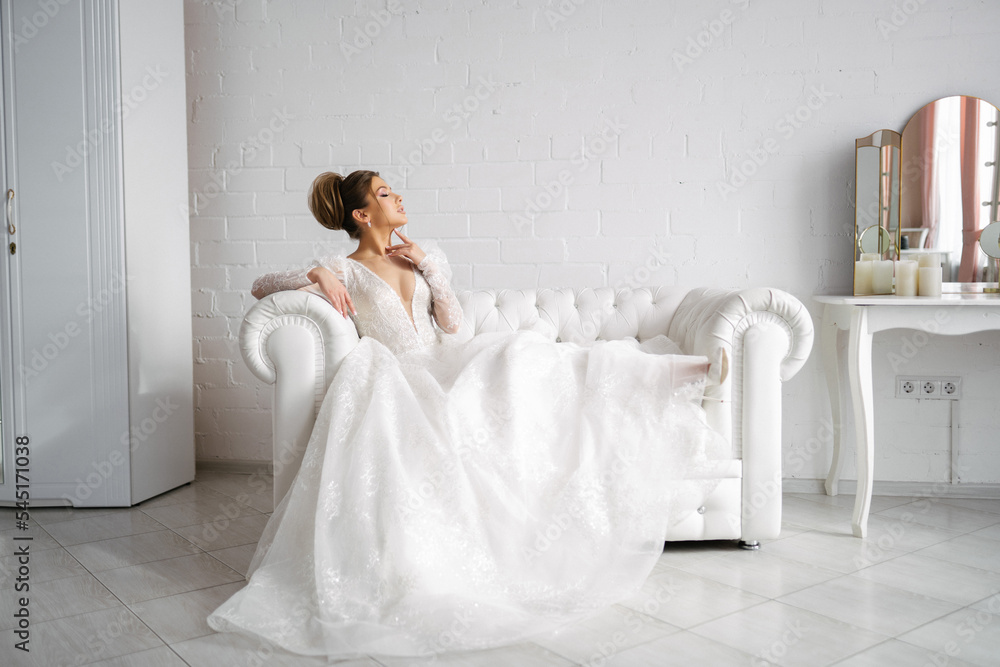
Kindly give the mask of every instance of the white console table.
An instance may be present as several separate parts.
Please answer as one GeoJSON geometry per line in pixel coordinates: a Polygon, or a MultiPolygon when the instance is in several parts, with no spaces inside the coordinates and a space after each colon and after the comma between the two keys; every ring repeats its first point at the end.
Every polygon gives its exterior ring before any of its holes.
{"type": "Polygon", "coordinates": [[[828,384],[833,417],[834,445],[833,457],[826,485],[827,495],[836,496],[841,462],[841,416],[839,370],[843,361],[848,365],[849,385],[856,427],[857,490],[852,521],[853,534],[858,537],[866,537],[873,482],[874,452],[874,414],[871,355],[873,333],[895,328],[924,330],[934,334],[957,335],[989,330],[1000,330],[1000,294],[982,294],[980,285],[978,293],[945,294],[939,297],[855,296],[814,296],[815,300],[824,305],[821,341],[824,366],[828,384]],[[838,353],[837,333],[840,329],[850,331],[847,359],[841,360],[838,353]]]}

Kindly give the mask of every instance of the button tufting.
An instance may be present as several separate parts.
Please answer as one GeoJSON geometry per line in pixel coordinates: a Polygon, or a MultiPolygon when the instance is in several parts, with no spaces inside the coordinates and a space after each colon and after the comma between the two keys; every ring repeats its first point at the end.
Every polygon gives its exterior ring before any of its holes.
{"type": "Polygon", "coordinates": [[[698,508],[697,511],[700,514],[705,514],[706,510],[706,506],[702,506],[698,508]]]}

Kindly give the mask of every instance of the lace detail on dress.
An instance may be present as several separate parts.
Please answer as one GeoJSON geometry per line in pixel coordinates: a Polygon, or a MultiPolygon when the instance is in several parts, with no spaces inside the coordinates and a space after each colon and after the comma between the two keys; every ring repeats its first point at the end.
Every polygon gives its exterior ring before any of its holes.
{"type": "MultiPolygon", "coordinates": [[[[360,336],[372,336],[396,354],[412,349],[436,343],[440,340],[433,321],[444,331],[452,334],[461,324],[464,313],[450,284],[451,271],[443,252],[432,246],[419,266],[412,267],[414,275],[414,291],[411,297],[412,320],[397,293],[380,277],[364,265],[344,256],[331,255],[314,261],[313,266],[323,266],[332,271],[348,290],[357,312],[352,318],[360,336]]],[[[269,273],[258,278],[253,285],[253,293],[260,298],[277,291],[298,289],[312,284],[306,275],[310,269],[297,269],[288,271],[269,273]]]]}
{"type": "Polygon", "coordinates": [[[397,292],[380,277],[364,265],[354,260],[347,259],[344,283],[350,294],[357,313],[352,318],[360,336],[373,338],[381,343],[396,355],[409,350],[436,343],[439,339],[430,316],[432,302],[430,289],[426,281],[414,266],[414,291],[411,298],[412,320],[397,292]]]}
{"type": "Polygon", "coordinates": [[[417,265],[417,269],[422,273],[430,289],[432,297],[433,315],[439,327],[447,333],[456,333],[463,322],[463,311],[450,283],[452,275],[451,270],[442,251],[434,246],[427,249],[425,258],[417,265]]]}
{"type": "Polygon", "coordinates": [[[344,282],[345,266],[345,258],[337,255],[331,255],[316,260],[307,268],[267,273],[257,278],[252,285],[251,291],[254,296],[260,299],[274,292],[299,289],[312,283],[307,275],[310,270],[318,266],[323,266],[335,274],[338,279],[344,282]]]}

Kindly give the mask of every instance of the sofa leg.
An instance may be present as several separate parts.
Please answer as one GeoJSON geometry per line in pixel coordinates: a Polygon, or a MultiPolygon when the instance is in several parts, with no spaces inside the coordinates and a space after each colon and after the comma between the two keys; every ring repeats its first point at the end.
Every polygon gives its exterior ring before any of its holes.
{"type": "Polygon", "coordinates": [[[760,543],[758,540],[754,540],[746,541],[740,540],[739,543],[740,548],[747,550],[758,550],[760,547],[760,543]]]}

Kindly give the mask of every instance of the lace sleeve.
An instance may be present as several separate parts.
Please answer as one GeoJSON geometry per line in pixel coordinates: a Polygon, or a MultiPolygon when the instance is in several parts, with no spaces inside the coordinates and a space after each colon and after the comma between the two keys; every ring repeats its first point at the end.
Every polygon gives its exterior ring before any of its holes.
{"type": "Polygon", "coordinates": [[[306,268],[268,273],[259,277],[254,281],[251,291],[254,296],[259,299],[278,291],[299,289],[312,283],[307,274],[313,267],[322,266],[330,270],[343,283],[345,279],[345,261],[343,257],[337,256],[330,256],[315,260],[306,268]]]}
{"type": "Polygon", "coordinates": [[[443,252],[438,248],[432,247],[427,249],[425,258],[417,265],[417,269],[422,273],[430,288],[432,299],[432,309],[434,318],[440,328],[447,333],[456,333],[463,322],[463,314],[461,306],[450,284],[451,271],[443,252]]]}

